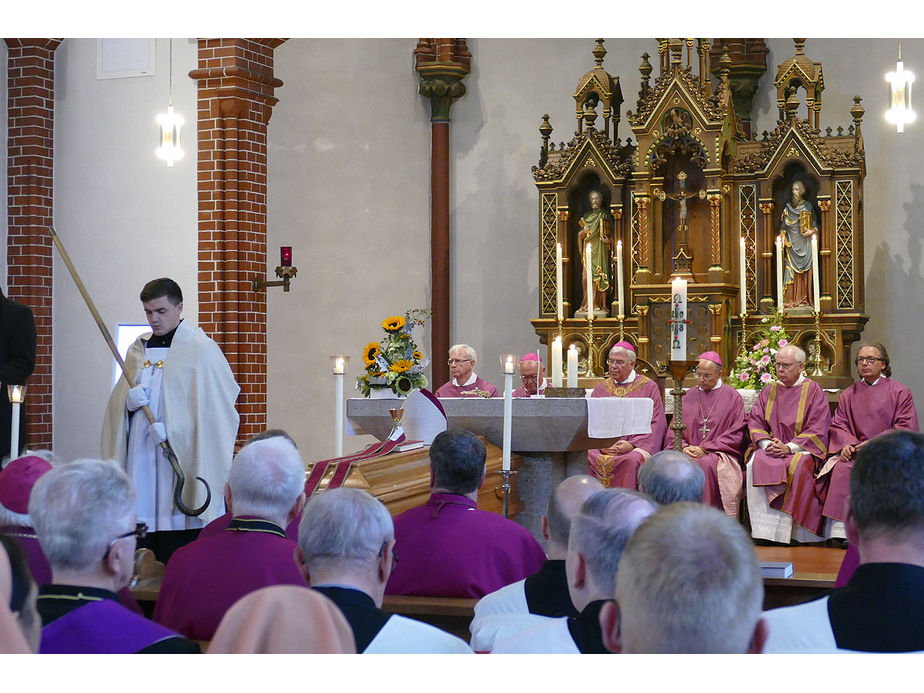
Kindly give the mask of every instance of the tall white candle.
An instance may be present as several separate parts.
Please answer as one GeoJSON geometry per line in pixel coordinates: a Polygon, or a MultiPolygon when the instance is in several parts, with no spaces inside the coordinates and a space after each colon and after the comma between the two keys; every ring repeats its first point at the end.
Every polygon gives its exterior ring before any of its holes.
{"type": "Polygon", "coordinates": [[[563,320],[563,271],[562,248],[561,243],[557,243],[556,248],[556,298],[557,318],[558,322],[563,320]]]}
{"type": "Polygon", "coordinates": [[[552,344],[552,386],[558,388],[562,387],[562,341],[561,337],[555,337],[552,344]]]}
{"type": "Polygon", "coordinates": [[[776,252],[777,282],[777,301],[778,311],[782,311],[784,306],[783,283],[783,237],[781,233],[776,239],[776,252]]]}
{"type": "Polygon", "coordinates": [[[592,246],[590,242],[585,245],[585,263],[587,302],[587,314],[589,319],[593,318],[594,302],[593,278],[592,267],[592,246]]]}
{"type": "Polygon", "coordinates": [[[578,387],[578,352],[575,344],[570,344],[567,356],[567,387],[572,388],[578,387]]]}
{"type": "Polygon", "coordinates": [[[10,442],[10,461],[19,457],[19,445],[20,411],[20,402],[13,402],[12,405],[11,435],[10,442]]]}
{"type": "Polygon", "coordinates": [[[504,366],[505,387],[504,392],[504,407],[503,430],[502,457],[502,466],[503,470],[510,470],[511,445],[512,427],[512,401],[514,362],[512,357],[507,357],[504,366]]]}
{"type": "Polygon", "coordinates": [[[622,248],[622,243],[620,239],[616,244],[617,256],[617,280],[618,302],[619,306],[618,311],[618,316],[620,319],[625,317],[624,300],[623,271],[622,248]]]}
{"type": "Polygon", "coordinates": [[[813,286],[814,308],[815,312],[820,313],[820,291],[819,270],[818,245],[817,234],[812,234],[812,254],[813,286]]]}
{"type": "Polygon", "coordinates": [[[336,391],[335,400],[335,428],[336,450],[336,456],[339,457],[343,456],[343,380],[344,376],[342,372],[335,374],[336,391]]]}
{"type": "Polygon", "coordinates": [[[740,314],[744,316],[747,312],[746,274],[746,263],[745,240],[742,236],[740,240],[740,304],[740,314]]]}
{"type": "Polygon", "coordinates": [[[672,282],[672,319],[681,321],[672,324],[671,347],[671,360],[686,360],[687,342],[686,316],[687,312],[687,280],[677,277],[672,282]]]}

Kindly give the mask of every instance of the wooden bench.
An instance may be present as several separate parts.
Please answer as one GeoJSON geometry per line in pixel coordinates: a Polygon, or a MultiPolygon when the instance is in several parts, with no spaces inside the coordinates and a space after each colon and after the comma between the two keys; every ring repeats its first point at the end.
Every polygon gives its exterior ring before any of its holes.
{"type": "Polygon", "coordinates": [[[469,628],[474,612],[474,606],[478,600],[473,598],[457,598],[402,595],[385,595],[382,607],[385,612],[397,614],[428,623],[459,637],[468,643],[471,636],[469,628]]]}
{"type": "Polygon", "coordinates": [[[801,603],[820,596],[832,589],[845,554],[844,549],[815,546],[758,546],[754,548],[760,561],[783,561],[792,562],[794,571],[790,578],[764,578],[764,608],[769,609],[801,603]]]}

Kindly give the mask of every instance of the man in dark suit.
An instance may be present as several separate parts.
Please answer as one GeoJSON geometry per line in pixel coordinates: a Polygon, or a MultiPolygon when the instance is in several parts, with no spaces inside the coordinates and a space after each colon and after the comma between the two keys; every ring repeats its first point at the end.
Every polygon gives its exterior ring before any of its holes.
{"type": "MultiPolygon", "coordinates": [[[[7,384],[23,385],[34,369],[36,354],[36,329],[32,311],[26,306],[13,301],[5,296],[0,289],[0,391],[0,451],[0,458],[6,456],[11,449],[11,428],[12,406],[8,398],[7,384]]],[[[20,408],[19,442],[16,452],[21,452],[26,442],[25,405],[20,408]]]]}

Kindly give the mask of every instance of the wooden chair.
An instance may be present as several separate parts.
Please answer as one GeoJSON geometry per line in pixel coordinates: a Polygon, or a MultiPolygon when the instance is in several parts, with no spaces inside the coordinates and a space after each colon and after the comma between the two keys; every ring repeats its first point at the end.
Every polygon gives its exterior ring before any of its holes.
{"type": "Polygon", "coordinates": [[[153,552],[147,548],[140,548],[135,551],[133,576],[130,586],[133,595],[146,615],[151,616],[162,583],[165,567],[163,563],[157,560],[153,552]]]}

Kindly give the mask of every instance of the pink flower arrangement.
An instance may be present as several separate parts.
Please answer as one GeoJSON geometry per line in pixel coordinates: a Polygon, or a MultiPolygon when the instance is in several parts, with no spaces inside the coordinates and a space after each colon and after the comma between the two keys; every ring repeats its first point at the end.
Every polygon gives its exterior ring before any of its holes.
{"type": "Polygon", "coordinates": [[[779,349],[791,342],[783,324],[783,316],[780,312],[761,318],[761,324],[756,334],[752,333],[753,345],[739,354],[731,371],[730,378],[739,388],[759,390],[772,381],[775,371],[775,358],[779,349]]]}

